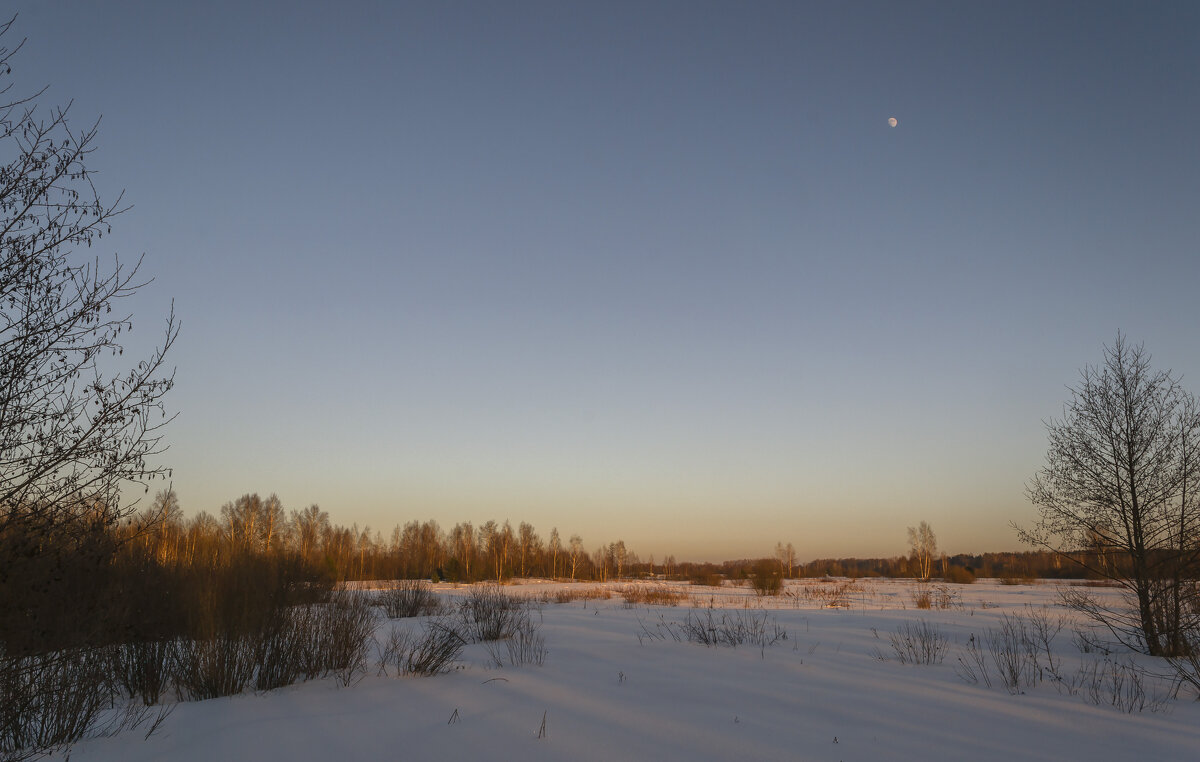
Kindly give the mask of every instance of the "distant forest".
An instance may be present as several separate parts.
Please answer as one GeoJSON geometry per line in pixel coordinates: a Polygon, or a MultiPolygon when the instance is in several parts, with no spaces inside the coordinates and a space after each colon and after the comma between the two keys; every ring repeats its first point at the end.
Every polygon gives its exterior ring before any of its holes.
{"type": "MultiPolygon", "coordinates": [[[[906,556],[882,558],[823,558],[800,563],[789,545],[778,544],[774,555],[715,563],[640,556],[620,539],[588,546],[578,534],[565,535],[553,527],[545,538],[529,523],[487,521],[477,526],[463,521],[446,530],[435,521],[411,521],[397,526],[386,536],[367,527],[337,525],[316,505],[288,512],[276,496],[245,495],[221,507],[218,517],[203,511],[186,519],[173,492],[161,492],[144,512],[130,519],[122,533],[162,563],[220,565],[222,561],[249,554],[293,558],[331,581],[397,579],[427,579],[462,582],[532,577],[600,581],[629,578],[656,578],[711,582],[717,579],[746,580],[767,562],[775,565],[777,575],[787,578],[840,577],[882,577],[911,578],[921,576],[916,559],[906,556]]],[[[935,559],[933,576],[955,582],[969,582],[980,576],[1009,580],[1084,577],[1071,560],[1043,551],[943,555],[935,559]]]]}

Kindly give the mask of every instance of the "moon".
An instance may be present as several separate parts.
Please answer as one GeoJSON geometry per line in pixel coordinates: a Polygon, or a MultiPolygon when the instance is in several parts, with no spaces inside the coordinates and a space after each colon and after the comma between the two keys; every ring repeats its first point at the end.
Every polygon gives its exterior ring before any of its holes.
{"type": "Polygon", "coordinates": [[[894,117],[890,117],[887,121],[888,125],[893,128],[898,125],[898,120],[894,117]]]}

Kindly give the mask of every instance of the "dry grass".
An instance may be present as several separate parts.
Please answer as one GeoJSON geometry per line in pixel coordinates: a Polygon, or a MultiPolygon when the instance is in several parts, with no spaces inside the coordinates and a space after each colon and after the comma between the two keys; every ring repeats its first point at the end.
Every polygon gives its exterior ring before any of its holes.
{"type": "Polygon", "coordinates": [[[578,600],[608,599],[612,598],[612,592],[606,588],[602,588],[590,585],[580,585],[545,593],[538,599],[542,602],[547,603],[565,604],[578,600]]]}
{"type": "Polygon", "coordinates": [[[623,597],[626,604],[631,606],[638,604],[668,606],[674,607],[689,600],[690,594],[667,585],[628,585],[616,591],[623,597]]]}
{"type": "Polygon", "coordinates": [[[795,598],[797,602],[804,601],[817,604],[827,608],[851,608],[853,596],[864,593],[864,587],[861,583],[829,581],[802,585],[793,592],[787,593],[795,598]]]}
{"type": "Polygon", "coordinates": [[[946,585],[933,585],[919,584],[911,591],[912,601],[917,609],[939,609],[943,610],[962,605],[957,593],[946,585]]]}

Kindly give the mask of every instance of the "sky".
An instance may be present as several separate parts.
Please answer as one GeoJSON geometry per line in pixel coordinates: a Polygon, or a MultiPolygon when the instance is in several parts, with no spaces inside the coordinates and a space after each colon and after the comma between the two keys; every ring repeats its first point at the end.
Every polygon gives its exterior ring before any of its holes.
{"type": "Polygon", "coordinates": [[[172,304],[183,326],[169,358],[177,370],[165,462],[185,511],[213,513],[245,492],[276,493],[290,510],[317,503],[338,523],[389,531],[408,520],[530,522],[542,533],[580,534],[589,548],[620,539],[640,555],[710,560],[770,555],[777,542],[792,542],[801,558],[903,554],[907,527],[928,520],[947,553],[1022,549],[1011,526],[1035,520],[1023,487],[1045,461],[1047,420],[1058,415],[1079,375],[1121,331],[1200,394],[1200,255],[1200,7],[1194,3],[728,2],[163,2],[18,0],[12,38],[26,37],[11,79],[49,105],[70,103],[74,126],[102,120],[91,164],[101,195],[133,204],[102,244],[155,279],[137,295],[127,357],[147,354],[172,304]]]}

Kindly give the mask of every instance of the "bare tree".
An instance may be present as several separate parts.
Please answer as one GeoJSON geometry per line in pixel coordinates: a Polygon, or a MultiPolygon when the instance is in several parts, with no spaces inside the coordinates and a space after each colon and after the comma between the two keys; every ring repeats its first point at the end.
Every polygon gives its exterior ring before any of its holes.
{"type": "Polygon", "coordinates": [[[255,552],[260,549],[261,523],[263,512],[262,498],[256,493],[244,495],[233,502],[228,502],[222,506],[221,511],[223,526],[233,549],[240,552],[255,552]]]}
{"type": "Polygon", "coordinates": [[[156,459],[166,449],[161,436],[169,419],[164,399],[173,385],[173,372],[164,361],[178,333],[173,312],[168,315],[160,344],[139,360],[124,355],[123,340],[134,324],[123,303],[149,282],[139,274],[140,258],[130,267],[114,255],[102,258],[85,250],[101,243],[115,218],[126,210],[119,193],[113,201],[103,201],[87,165],[95,146],[98,122],[79,130],[68,119],[70,108],[41,105],[45,89],[26,96],[13,91],[10,63],[22,42],[8,49],[12,20],[0,24],[0,650],[13,653],[102,638],[112,620],[99,587],[118,544],[135,537],[144,542],[145,524],[136,532],[112,532],[121,521],[138,513],[140,500],[154,481],[168,479],[170,471],[156,459]]]}
{"type": "Polygon", "coordinates": [[[779,561],[785,577],[790,579],[793,575],[793,571],[796,563],[796,552],[792,543],[787,543],[786,546],[780,541],[776,546],[775,553],[776,557],[779,561]]]}
{"type": "Polygon", "coordinates": [[[613,561],[616,571],[616,576],[619,580],[624,577],[626,570],[626,566],[629,556],[627,549],[623,540],[619,540],[615,543],[610,545],[609,554],[613,561]]]}
{"type": "Polygon", "coordinates": [[[518,539],[520,559],[520,577],[527,577],[528,564],[539,551],[541,547],[541,540],[531,524],[524,522],[520,522],[518,530],[518,539]]]}
{"type": "Polygon", "coordinates": [[[262,504],[261,528],[260,530],[263,543],[263,549],[268,552],[272,551],[273,546],[278,544],[278,539],[286,523],[286,512],[281,501],[276,494],[272,493],[262,504]]]}
{"type": "Polygon", "coordinates": [[[909,527],[907,531],[912,556],[917,566],[920,578],[924,580],[930,579],[932,575],[933,560],[937,553],[936,537],[928,522],[922,521],[917,528],[909,527]]]}
{"type": "Polygon", "coordinates": [[[578,566],[585,552],[583,546],[582,538],[576,534],[569,537],[569,557],[571,572],[571,580],[575,581],[578,566]]]}
{"type": "Polygon", "coordinates": [[[1153,371],[1143,345],[1131,346],[1120,333],[1112,347],[1104,347],[1104,364],[1085,368],[1065,407],[1063,418],[1046,423],[1050,441],[1046,465],[1027,486],[1027,494],[1041,515],[1032,529],[1019,530],[1023,541],[1054,551],[1092,573],[1118,582],[1127,593],[1127,608],[1117,610],[1084,593],[1069,596],[1069,602],[1108,628],[1120,642],[1159,656],[1180,655],[1189,650],[1188,633],[1196,626],[1198,566],[1200,551],[1200,406],[1169,371],[1153,371]]]}
{"type": "Polygon", "coordinates": [[[450,534],[451,555],[456,559],[460,566],[464,577],[469,579],[471,574],[471,564],[477,553],[477,548],[474,529],[470,522],[455,524],[450,534]]]}
{"type": "Polygon", "coordinates": [[[551,531],[549,540],[548,551],[551,558],[551,569],[550,576],[552,579],[557,578],[557,570],[558,558],[562,550],[561,540],[557,529],[555,526],[551,531]]]}
{"type": "Polygon", "coordinates": [[[313,504],[304,510],[292,512],[292,523],[299,547],[300,555],[307,560],[313,560],[320,541],[323,535],[323,530],[329,526],[329,517],[327,512],[321,510],[318,505],[313,504]]]}
{"type": "MultiPolygon", "coordinates": [[[[162,343],[140,362],[124,358],[120,335],[132,329],[132,316],[120,311],[121,302],[147,283],[138,274],[141,260],[127,268],[114,257],[110,265],[77,252],[98,243],[111,229],[112,220],[126,210],[119,195],[112,203],[102,201],[86,165],[96,139],[97,125],[79,130],[70,127],[67,107],[43,109],[36,104],[44,90],[29,96],[10,95],[10,60],[20,46],[0,51],[0,125],[0,319],[0,534],[34,533],[74,521],[83,515],[110,525],[135,512],[135,501],[122,501],[122,487],[167,477],[168,470],[152,459],[164,450],[161,427],[169,420],[162,402],[173,384],[173,372],[165,367],[165,356],[178,334],[174,314],[167,317],[162,343]]],[[[0,40],[8,32],[13,20],[0,25],[0,40]]]]}

